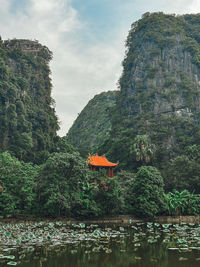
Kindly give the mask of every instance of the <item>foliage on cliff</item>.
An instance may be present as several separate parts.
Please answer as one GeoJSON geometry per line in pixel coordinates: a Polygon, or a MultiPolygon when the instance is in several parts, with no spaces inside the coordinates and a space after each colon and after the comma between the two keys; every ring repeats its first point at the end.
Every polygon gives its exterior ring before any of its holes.
{"type": "MultiPolygon", "coordinates": [[[[174,166],[170,159],[174,159],[179,156],[183,156],[188,157],[186,151],[195,145],[200,146],[200,40],[199,36],[200,24],[200,15],[184,15],[180,16],[172,15],[166,15],[161,12],[157,13],[147,13],[139,20],[133,23],[126,42],[126,54],[123,64],[123,72],[119,82],[120,91],[116,98],[116,104],[113,108],[111,114],[111,135],[100,148],[100,152],[110,155],[114,161],[119,160],[122,169],[136,170],[139,165],[137,161],[133,156],[133,150],[135,141],[137,136],[147,136],[149,140],[149,146],[154,148],[153,158],[151,163],[158,167],[161,171],[166,182],[168,179],[168,188],[171,189],[175,184],[173,180],[169,181],[169,172],[174,166]]],[[[198,176],[192,175],[191,181],[194,185],[198,176]]],[[[179,180],[181,186],[177,189],[184,189],[183,183],[179,180]]],[[[188,159],[189,161],[196,162],[196,159],[188,159]]],[[[186,183],[187,188],[190,189],[188,183],[186,183]]],[[[199,187],[194,189],[199,191],[199,187]]]]}
{"type": "Polygon", "coordinates": [[[55,150],[55,144],[58,138],[55,132],[59,129],[57,118],[55,114],[54,102],[51,96],[51,87],[50,70],[48,64],[52,57],[52,53],[45,47],[40,44],[36,41],[22,40],[15,40],[0,41],[0,129],[0,152],[7,150],[17,157],[26,161],[41,162],[46,159],[50,151],[55,150]]]}
{"type": "Polygon", "coordinates": [[[96,148],[107,139],[111,125],[110,121],[109,112],[110,108],[114,106],[116,91],[107,91],[109,92],[104,92],[95,96],[92,100],[90,100],[86,106],[79,115],[73,124],[69,131],[67,135],[67,139],[73,146],[77,148],[84,157],[90,152],[92,153],[96,152],[96,148]]]}

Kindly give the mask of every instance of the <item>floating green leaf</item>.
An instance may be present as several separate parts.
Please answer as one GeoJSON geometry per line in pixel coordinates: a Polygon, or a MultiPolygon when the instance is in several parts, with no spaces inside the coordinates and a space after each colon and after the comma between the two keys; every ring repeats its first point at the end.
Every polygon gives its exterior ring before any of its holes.
{"type": "Polygon", "coordinates": [[[166,229],[172,224],[162,224],[162,227],[166,229]]]}
{"type": "Polygon", "coordinates": [[[188,242],[184,239],[178,239],[177,242],[180,244],[188,242]]]}
{"type": "Polygon", "coordinates": [[[79,223],[79,224],[81,228],[85,228],[85,224],[83,223],[79,223]]]}
{"type": "Polygon", "coordinates": [[[62,222],[56,222],[56,225],[61,226],[62,224],[62,222]]]}
{"type": "Polygon", "coordinates": [[[9,232],[7,232],[5,233],[6,237],[10,237],[11,235],[11,233],[9,232]]]}
{"type": "Polygon", "coordinates": [[[149,229],[153,227],[152,223],[148,222],[147,224],[147,228],[149,228],[149,229]]]}
{"type": "Polygon", "coordinates": [[[26,239],[23,235],[21,238],[21,241],[26,241],[26,239]]]}
{"type": "Polygon", "coordinates": [[[11,261],[12,262],[8,262],[7,265],[9,265],[16,266],[17,264],[17,262],[11,261]]]}
{"type": "Polygon", "coordinates": [[[52,229],[54,227],[54,223],[50,222],[49,225],[52,229]]]}
{"type": "Polygon", "coordinates": [[[14,255],[9,255],[5,257],[8,259],[13,259],[11,260],[15,259],[15,256],[14,255]]]}

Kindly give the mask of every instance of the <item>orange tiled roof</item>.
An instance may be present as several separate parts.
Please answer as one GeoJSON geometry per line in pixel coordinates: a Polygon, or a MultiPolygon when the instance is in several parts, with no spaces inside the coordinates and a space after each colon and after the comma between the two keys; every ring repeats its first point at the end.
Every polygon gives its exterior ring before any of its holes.
{"type": "Polygon", "coordinates": [[[111,167],[115,167],[119,164],[118,163],[114,163],[110,162],[106,159],[105,155],[103,156],[98,156],[97,152],[95,156],[92,156],[89,154],[87,161],[88,164],[94,166],[101,166],[105,167],[103,166],[107,167],[107,166],[111,167]]]}

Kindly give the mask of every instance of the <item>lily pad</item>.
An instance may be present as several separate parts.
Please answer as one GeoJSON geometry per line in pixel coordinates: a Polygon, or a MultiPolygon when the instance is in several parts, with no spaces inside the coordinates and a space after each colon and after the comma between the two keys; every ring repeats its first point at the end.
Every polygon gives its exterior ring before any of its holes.
{"type": "Polygon", "coordinates": [[[9,232],[7,232],[5,233],[6,237],[10,237],[11,235],[11,233],[9,232]]]}
{"type": "Polygon", "coordinates": [[[162,224],[162,227],[166,229],[170,227],[169,226],[172,224],[162,224]]]}
{"type": "Polygon", "coordinates": [[[177,242],[180,244],[188,242],[184,239],[178,239],[177,242]]]}
{"type": "Polygon", "coordinates": [[[11,261],[12,262],[8,262],[7,265],[9,265],[16,266],[17,264],[17,262],[11,261]]]}
{"type": "Polygon", "coordinates": [[[5,257],[8,259],[13,259],[11,260],[15,259],[15,256],[14,255],[9,255],[5,257]]]}
{"type": "Polygon", "coordinates": [[[81,228],[85,228],[85,224],[83,223],[79,223],[79,224],[81,228]]]}

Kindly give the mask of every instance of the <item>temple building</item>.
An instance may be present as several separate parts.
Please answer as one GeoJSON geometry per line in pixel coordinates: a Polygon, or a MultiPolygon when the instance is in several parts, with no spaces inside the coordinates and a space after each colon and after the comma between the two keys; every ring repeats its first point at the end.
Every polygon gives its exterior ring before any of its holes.
{"type": "Polygon", "coordinates": [[[95,156],[91,156],[89,153],[87,160],[88,167],[89,167],[91,171],[97,171],[100,169],[98,168],[103,168],[107,170],[107,175],[109,178],[113,178],[113,169],[119,164],[117,163],[113,163],[108,161],[105,155],[101,156],[98,155],[98,153],[96,153],[95,156]]]}

